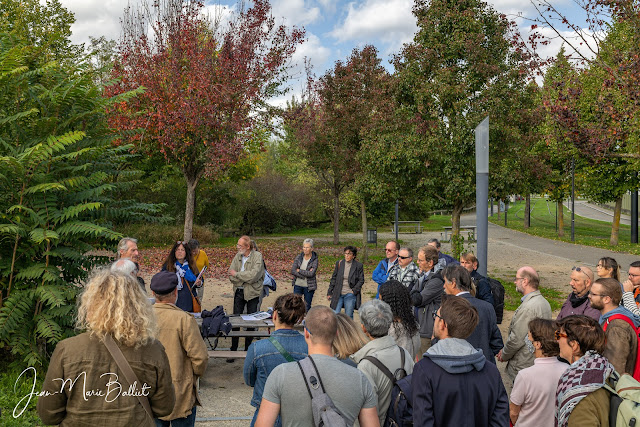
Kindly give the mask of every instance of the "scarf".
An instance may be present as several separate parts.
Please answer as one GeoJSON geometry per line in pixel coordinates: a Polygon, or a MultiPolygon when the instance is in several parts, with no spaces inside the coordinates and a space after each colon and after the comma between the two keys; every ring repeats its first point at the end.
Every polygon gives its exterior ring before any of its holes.
{"type": "Polygon", "coordinates": [[[587,292],[583,297],[579,297],[574,293],[572,292],[570,296],[570,302],[572,307],[574,308],[578,307],[584,303],[588,298],[589,293],[587,292]]]}
{"type": "Polygon", "coordinates": [[[184,264],[181,264],[177,261],[175,262],[176,274],[178,278],[178,284],[177,288],[178,290],[182,290],[183,286],[183,282],[182,278],[184,278],[186,273],[186,271],[183,267],[185,264],[188,268],[188,263],[186,260],[184,264]]]}
{"type": "Polygon", "coordinates": [[[569,367],[560,378],[556,394],[556,404],[555,427],[566,427],[570,416],[573,410],[581,400],[589,394],[599,389],[604,385],[605,381],[614,370],[613,366],[602,356],[593,350],[588,350],[584,356],[572,364],[569,367]]]}

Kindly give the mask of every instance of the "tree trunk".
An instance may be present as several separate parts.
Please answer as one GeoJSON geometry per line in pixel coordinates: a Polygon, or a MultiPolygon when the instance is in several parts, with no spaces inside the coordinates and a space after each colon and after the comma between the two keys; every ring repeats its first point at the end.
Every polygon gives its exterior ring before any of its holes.
{"type": "Polygon", "coordinates": [[[333,244],[339,244],[339,222],[340,208],[339,197],[340,193],[337,187],[334,187],[334,204],[333,221],[334,231],[333,240],[333,244]]]}
{"type": "Polygon", "coordinates": [[[525,205],[524,224],[524,228],[527,229],[530,227],[530,212],[531,208],[530,201],[530,194],[525,195],[525,205]]]}
{"type": "Polygon", "coordinates": [[[361,200],[361,205],[362,227],[363,238],[362,247],[362,256],[360,262],[364,263],[367,262],[368,258],[367,232],[367,224],[366,205],[364,200],[361,200]]]}
{"type": "Polygon", "coordinates": [[[564,238],[564,226],[563,205],[563,201],[558,199],[557,204],[558,226],[558,237],[562,238],[563,236],[564,238]]]}
{"type": "Polygon", "coordinates": [[[185,214],[184,233],[183,240],[188,242],[192,238],[193,224],[194,215],[195,209],[195,191],[197,186],[198,180],[198,176],[191,176],[185,172],[184,176],[186,181],[187,187],[187,194],[186,201],[185,214]]]}
{"type": "Polygon", "coordinates": [[[622,197],[619,197],[616,201],[613,220],[610,241],[611,246],[615,246],[618,244],[619,232],[620,221],[622,205],[622,197]]]}

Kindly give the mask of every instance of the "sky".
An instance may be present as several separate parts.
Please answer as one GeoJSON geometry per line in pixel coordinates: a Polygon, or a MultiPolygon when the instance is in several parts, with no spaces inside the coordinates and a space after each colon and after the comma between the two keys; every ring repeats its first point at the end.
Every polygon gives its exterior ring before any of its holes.
{"type": "MultiPolygon", "coordinates": [[[[299,93],[302,87],[302,65],[306,56],[309,60],[317,77],[330,69],[337,60],[346,60],[353,49],[372,43],[378,50],[384,66],[392,70],[389,62],[395,54],[400,52],[403,44],[411,41],[417,29],[415,18],[412,13],[413,0],[272,0],[273,15],[288,26],[305,27],[307,40],[297,50],[293,59],[295,76],[298,80],[292,80],[292,90],[299,93]]],[[[90,36],[117,40],[120,35],[120,19],[128,3],[134,4],[139,0],[61,0],[62,5],[75,14],[76,22],[72,26],[72,41],[76,43],[88,42],[90,36]]],[[[488,0],[489,4],[512,19],[526,32],[532,23],[525,18],[536,16],[536,12],[529,0],[488,0]]],[[[581,15],[573,0],[552,0],[554,5],[563,11],[570,18],[577,18],[581,15]]],[[[207,7],[211,12],[218,8],[233,8],[235,2],[222,0],[216,1],[206,0],[207,7]]],[[[560,41],[556,40],[541,50],[542,55],[555,56],[560,47],[560,41]]]]}

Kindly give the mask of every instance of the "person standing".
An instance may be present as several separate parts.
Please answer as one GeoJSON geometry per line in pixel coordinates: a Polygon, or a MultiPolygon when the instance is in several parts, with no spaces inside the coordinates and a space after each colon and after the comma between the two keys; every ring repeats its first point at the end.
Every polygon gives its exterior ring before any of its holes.
{"type": "Polygon", "coordinates": [[[37,412],[43,424],[50,425],[76,426],[83,425],[143,426],[150,427],[155,425],[153,418],[170,415],[176,402],[169,361],[163,345],[156,339],[157,331],[153,309],[136,280],[129,275],[112,273],[105,269],[95,271],[80,294],[76,327],[84,333],[60,341],[53,352],[37,403],[37,412]],[[147,413],[139,399],[134,394],[122,395],[115,399],[105,399],[110,388],[113,396],[113,386],[106,386],[109,381],[118,381],[126,391],[130,386],[136,394],[147,398],[151,413],[147,413]],[[137,380],[129,382],[109,349],[112,345],[119,349],[137,380]],[[74,388],[69,383],[79,377],[84,387],[78,382],[74,388]],[[68,379],[67,389],[61,381],[68,379]],[[86,395],[85,390],[93,392],[91,396],[86,395]]]}
{"type": "Polygon", "coordinates": [[[401,247],[398,256],[398,263],[389,271],[389,280],[397,280],[411,291],[417,284],[421,275],[420,270],[413,261],[413,250],[407,247],[401,247]]]}
{"type": "Polygon", "coordinates": [[[554,427],[555,399],[558,380],[569,366],[566,362],[558,361],[559,349],[558,343],[555,338],[555,323],[551,320],[535,318],[529,322],[529,331],[526,345],[529,351],[533,351],[535,359],[533,366],[521,370],[516,377],[510,397],[510,420],[517,427],[554,427]]]}
{"type": "MultiPolygon", "coordinates": [[[[264,276],[264,263],[262,254],[256,250],[252,250],[252,242],[249,236],[244,235],[239,238],[237,245],[237,252],[232,261],[229,270],[229,278],[233,286],[234,295],[233,314],[239,315],[243,313],[246,307],[247,313],[256,313],[263,286],[264,276]]],[[[230,350],[236,352],[239,342],[239,337],[233,337],[230,350]]],[[[253,338],[251,337],[245,337],[245,351],[248,350],[253,338]]],[[[231,364],[236,360],[231,358],[226,361],[231,364]]]]}
{"type": "Polygon", "coordinates": [[[144,290],[145,288],[145,282],[143,278],[139,276],[139,269],[140,271],[139,262],[139,252],[137,244],[137,239],[130,237],[125,237],[119,241],[117,249],[117,254],[116,258],[117,260],[125,258],[129,259],[136,264],[136,278],[139,283],[144,290]]]}
{"type": "Polygon", "coordinates": [[[636,315],[640,316],[640,310],[639,306],[640,302],[640,261],[631,262],[628,272],[628,279],[623,284],[623,290],[624,290],[622,299],[624,307],[636,315]]]}
{"type": "Polygon", "coordinates": [[[364,346],[351,357],[357,363],[358,369],[366,375],[372,385],[378,401],[377,409],[380,425],[384,425],[384,421],[391,401],[391,393],[394,382],[373,362],[368,358],[374,358],[385,367],[393,375],[402,369],[405,375],[410,375],[413,371],[414,362],[408,352],[403,348],[397,345],[394,339],[387,334],[393,321],[393,316],[390,306],[385,302],[374,299],[363,304],[359,311],[362,329],[369,340],[364,346]]]}
{"type": "MultiPolygon", "coordinates": [[[[336,359],[333,354],[332,343],[336,336],[337,328],[336,314],[329,307],[318,305],[311,308],[305,317],[304,337],[308,347],[309,357],[316,368],[322,387],[349,426],[353,425],[357,419],[362,427],[380,427],[376,409],[377,399],[369,381],[361,371],[336,359]]],[[[268,377],[256,422],[256,427],[272,427],[276,419],[280,414],[284,427],[314,427],[314,421],[311,398],[300,367],[297,362],[279,364],[268,377]]]]}
{"type": "MultiPolygon", "coordinates": [[[[195,262],[196,266],[198,272],[202,272],[204,267],[208,270],[210,266],[209,260],[207,254],[200,247],[199,241],[196,239],[190,239],[188,243],[195,262]]],[[[203,298],[204,292],[204,273],[201,277],[201,282],[198,288],[198,294],[201,301],[203,298]]]]}
{"type": "Polygon", "coordinates": [[[438,251],[433,247],[428,245],[419,249],[418,256],[418,262],[422,275],[419,280],[418,286],[411,290],[410,297],[416,313],[420,328],[421,346],[419,355],[423,355],[430,346],[433,335],[433,326],[434,322],[433,313],[440,306],[441,298],[444,293],[443,286],[444,282],[440,270],[436,271],[438,263],[438,251]]]}
{"type": "Polygon", "coordinates": [[[423,358],[414,367],[411,383],[414,426],[470,426],[481,427],[498,426],[505,427],[509,425],[508,398],[496,365],[487,362],[481,350],[475,349],[466,339],[476,327],[478,320],[477,310],[464,298],[445,296],[438,311],[432,313],[434,320],[434,335],[439,341],[428,349],[423,358]]]}
{"type": "Polygon", "coordinates": [[[361,289],[364,283],[364,278],[363,265],[355,259],[357,255],[357,249],[351,245],[344,248],[344,260],[341,260],[336,263],[330,282],[327,295],[331,308],[338,314],[344,305],[345,312],[349,317],[353,318],[354,310],[360,306],[361,296],[361,289]]]}
{"type": "Polygon", "coordinates": [[[472,280],[476,287],[476,292],[475,297],[489,303],[494,307],[494,299],[488,279],[477,272],[478,264],[478,258],[473,254],[468,252],[462,254],[460,257],[460,263],[470,274],[472,280]]]}
{"type": "Polygon", "coordinates": [[[168,357],[171,370],[171,375],[176,397],[176,403],[170,415],[155,419],[156,427],[178,426],[193,427],[195,423],[197,405],[201,405],[198,393],[198,378],[204,375],[208,361],[208,353],[195,318],[182,310],[175,305],[178,295],[178,280],[176,275],[167,271],[162,271],[151,278],[150,288],[156,300],[153,307],[158,325],[158,339],[164,347],[168,357]]]}
{"type": "Polygon", "coordinates": [[[619,305],[622,297],[622,293],[618,281],[612,278],[600,278],[593,285],[589,297],[593,308],[600,310],[601,315],[599,322],[605,332],[606,342],[604,350],[601,354],[609,360],[619,374],[627,373],[633,376],[636,363],[638,344],[638,337],[633,329],[640,327],[640,319],[624,307],[619,305]],[[633,323],[633,327],[628,322],[633,323]]]}
{"type": "Polygon", "coordinates": [[[381,286],[380,299],[388,304],[391,308],[393,315],[393,321],[389,329],[388,334],[394,339],[397,344],[407,350],[411,355],[412,360],[416,360],[416,358],[419,354],[421,345],[419,329],[419,326],[413,313],[410,296],[408,289],[399,282],[391,280],[381,286]]]}
{"type": "Polygon", "coordinates": [[[177,241],[172,248],[164,262],[162,269],[174,273],[178,278],[178,298],[176,306],[187,312],[194,312],[193,299],[198,297],[196,286],[200,286],[200,281],[197,277],[198,272],[189,247],[185,242],[177,241]]]}
{"type": "Polygon", "coordinates": [[[594,278],[592,270],[585,266],[572,267],[570,279],[570,284],[572,291],[563,305],[559,314],[556,320],[558,321],[570,315],[587,315],[599,321],[600,316],[600,311],[592,307],[588,297],[594,278]]]}
{"type": "Polygon", "coordinates": [[[314,245],[313,239],[308,238],[303,241],[302,251],[295,259],[291,271],[293,278],[292,284],[294,293],[303,295],[306,305],[307,312],[311,307],[312,301],[317,285],[317,281],[316,277],[318,266],[318,257],[315,251],[313,251],[314,245]]]}
{"type": "MultiPolygon", "coordinates": [[[[275,328],[268,339],[260,340],[251,344],[245,359],[243,372],[245,384],[253,388],[253,396],[250,404],[256,408],[251,425],[253,427],[258,415],[265,385],[268,377],[275,367],[283,363],[295,360],[300,360],[306,357],[308,352],[306,343],[302,334],[294,329],[294,326],[302,321],[305,315],[305,304],[300,295],[291,293],[277,297],[273,309],[273,321],[275,328]]],[[[273,426],[278,427],[282,425],[279,416],[273,426]]]]}
{"type": "Polygon", "coordinates": [[[382,260],[381,260],[372,274],[372,278],[378,285],[376,299],[379,298],[380,289],[381,285],[387,282],[391,268],[395,266],[398,262],[398,253],[400,249],[399,243],[394,240],[387,242],[385,249],[386,257],[382,260]]]}
{"type": "Polygon", "coordinates": [[[539,290],[539,277],[536,271],[530,266],[524,266],[517,271],[515,280],[516,290],[523,295],[520,305],[515,312],[509,327],[507,341],[496,357],[498,361],[507,362],[506,373],[512,384],[519,371],[534,364],[534,356],[526,347],[525,342],[527,338],[529,321],[535,318],[551,319],[551,310],[549,302],[544,298],[539,290]]]}

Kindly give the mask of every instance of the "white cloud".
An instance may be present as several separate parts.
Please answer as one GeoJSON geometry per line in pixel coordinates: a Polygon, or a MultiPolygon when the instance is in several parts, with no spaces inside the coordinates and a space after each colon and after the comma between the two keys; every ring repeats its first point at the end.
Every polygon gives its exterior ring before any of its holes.
{"type": "Polygon", "coordinates": [[[292,74],[296,77],[300,76],[304,77],[304,61],[306,57],[311,64],[316,73],[329,67],[326,63],[331,54],[331,50],[323,45],[321,40],[314,33],[307,33],[307,40],[297,48],[292,58],[292,64],[295,64],[292,74]]]}
{"type": "Polygon", "coordinates": [[[320,9],[317,7],[310,7],[305,4],[305,0],[272,0],[272,12],[275,18],[284,17],[287,23],[299,26],[314,23],[320,16],[320,9]]]}
{"type": "Polygon", "coordinates": [[[387,43],[394,43],[399,44],[412,38],[417,29],[416,20],[412,13],[413,0],[365,0],[362,4],[349,3],[347,15],[342,24],[334,28],[330,35],[341,43],[349,40],[373,42],[377,40],[387,43]]]}
{"type": "Polygon", "coordinates": [[[71,40],[75,43],[88,43],[90,36],[97,37],[104,36],[109,39],[118,40],[121,28],[120,19],[128,2],[127,0],[106,0],[102,1],[86,0],[61,0],[61,4],[67,9],[74,13],[76,21],[71,27],[72,33],[71,40]]]}

